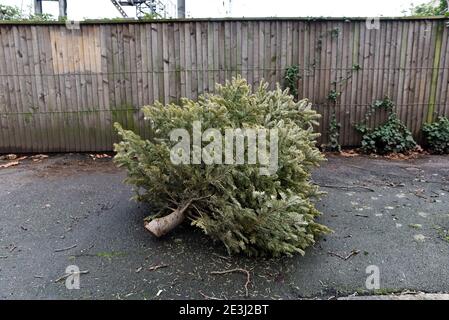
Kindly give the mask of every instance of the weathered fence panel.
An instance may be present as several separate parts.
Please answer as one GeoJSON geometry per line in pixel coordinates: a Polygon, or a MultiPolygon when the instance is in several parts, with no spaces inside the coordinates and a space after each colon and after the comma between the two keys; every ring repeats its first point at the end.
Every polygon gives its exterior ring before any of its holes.
{"type": "MultiPolygon", "coordinates": [[[[255,86],[263,77],[274,87],[276,82],[282,83],[285,70],[290,65],[300,65],[299,96],[309,98],[318,112],[323,115],[319,129],[323,134],[321,142],[325,142],[330,118],[334,112],[341,125],[341,144],[346,146],[359,145],[360,137],[352,126],[363,119],[365,111],[373,101],[388,96],[396,102],[399,116],[419,140],[421,125],[439,115],[449,115],[449,30],[443,18],[409,19],[380,19],[380,29],[368,29],[364,19],[249,19],[176,20],[144,22],[81,23],[80,29],[68,28],[64,24],[44,23],[0,24],[0,152],[109,151],[117,138],[111,125],[116,121],[145,135],[149,134],[138,108],[158,100],[162,102],[175,101],[182,97],[196,98],[203,92],[212,91],[216,82],[222,83],[239,73],[255,86]],[[327,98],[333,90],[339,94],[336,102],[327,98]]],[[[379,123],[386,115],[379,114],[371,121],[379,123]]]]}

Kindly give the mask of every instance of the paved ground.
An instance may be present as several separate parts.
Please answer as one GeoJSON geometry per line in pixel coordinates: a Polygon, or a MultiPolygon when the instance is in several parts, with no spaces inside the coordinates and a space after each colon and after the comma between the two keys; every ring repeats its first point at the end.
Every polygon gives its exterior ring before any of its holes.
{"type": "Polygon", "coordinates": [[[213,244],[202,234],[187,227],[181,227],[164,239],[155,239],[144,230],[142,220],[148,213],[148,207],[130,201],[131,188],[121,183],[125,173],[115,168],[109,160],[92,160],[84,155],[61,155],[36,163],[26,160],[18,166],[0,170],[0,299],[32,298],[163,299],[218,297],[216,298],[240,298],[245,296],[245,274],[212,275],[210,271],[221,271],[238,267],[251,270],[250,298],[326,298],[374,294],[365,288],[366,266],[377,265],[380,271],[380,288],[375,294],[389,294],[404,291],[449,292],[449,205],[449,157],[425,156],[416,160],[394,161],[364,157],[346,158],[330,156],[329,161],[314,173],[314,179],[329,194],[316,204],[323,213],[320,221],[336,232],[322,239],[302,257],[275,259],[250,259],[240,256],[229,258],[220,244],[213,244]],[[56,279],[64,275],[67,265],[76,265],[90,273],[81,275],[81,290],[67,290],[63,281],[55,283],[56,279]],[[167,266],[151,272],[150,268],[159,265],[167,266]],[[352,252],[359,252],[344,260],[352,252]]]}

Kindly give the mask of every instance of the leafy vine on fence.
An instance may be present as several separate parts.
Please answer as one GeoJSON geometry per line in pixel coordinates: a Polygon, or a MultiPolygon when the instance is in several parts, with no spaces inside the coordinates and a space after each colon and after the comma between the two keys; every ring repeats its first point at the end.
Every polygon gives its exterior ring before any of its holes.
{"type": "Polygon", "coordinates": [[[386,154],[391,153],[401,153],[409,151],[416,147],[416,143],[412,136],[411,132],[407,128],[401,121],[394,110],[395,104],[390,98],[386,97],[382,100],[377,100],[373,103],[365,114],[364,121],[355,125],[356,130],[362,133],[361,150],[366,153],[386,154]],[[386,121],[381,125],[371,128],[368,123],[369,119],[378,111],[383,109],[387,111],[388,117],[386,121]]]}

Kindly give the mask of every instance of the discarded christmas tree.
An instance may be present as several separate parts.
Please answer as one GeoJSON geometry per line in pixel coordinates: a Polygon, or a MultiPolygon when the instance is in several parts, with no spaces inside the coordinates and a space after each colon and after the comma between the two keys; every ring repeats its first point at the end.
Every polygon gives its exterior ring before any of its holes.
{"type": "Polygon", "coordinates": [[[115,124],[122,141],[115,145],[115,162],[129,171],[126,182],[135,186],[137,200],[149,203],[155,210],[155,214],[145,220],[145,227],[156,236],[162,236],[187,219],[195,226],[200,228],[213,239],[221,241],[230,253],[243,252],[252,255],[304,254],[304,250],[315,242],[317,236],[331,231],[326,227],[317,223],[315,219],[319,214],[311,200],[320,194],[318,188],[309,182],[311,169],[319,164],[323,157],[315,145],[318,134],[313,132],[313,126],[319,117],[307,100],[295,102],[293,97],[279,88],[272,91],[267,91],[267,84],[263,83],[253,92],[245,80],[237,77],[223,86],[217,85],[215,93],[201,96],[197,102],[184,99],[180,106],[173,104],[165,106],[159,103],[142,109],[150,125],[151,139],[144,140],[134,133],[115,124]],[[242,140],[245,146],[243,154],[238,155],[238,146],[242,147],[242,140]],[[198,136],[199,126],[204,132],[198,136]],[[257,141],[256,149],[251,142],[257,141]]]}

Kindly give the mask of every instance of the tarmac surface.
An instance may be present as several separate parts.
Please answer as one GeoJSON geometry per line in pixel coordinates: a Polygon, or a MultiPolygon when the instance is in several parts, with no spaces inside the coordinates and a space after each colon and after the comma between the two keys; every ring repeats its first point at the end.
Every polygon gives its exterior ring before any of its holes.
{"type": "Polygon", "coordinates": [[[249,258],[241,255],[229,257],[221,243],[214,243],[199,231],[187,225],[180,227],[162,239],[154,239],[143,227],[143,218],[151,213],[146,205],[130,201],[131,187],[122,183],[126,173],[116,168],[110,159],[92,160],[88,155],[78,154],[53,155],[39,162],[24,160],[17,166],[0,169],[0,299],[230,299],[234,298],[261,299],[327,299],[376,295],[380,297],[403,292],[449,293],[449,157],[423,156],[413,160],[390,160],[382,158],[329,156],[327,162],[314,172],[313,179],[328,194],[316,203],[322,214],[319,221],[333,229],[334,233],[321,239],[301,257],[271,259],[249,258]],[[66,288],[64,276],[67,266],[77,266],[81,272],[79,290],[66,288]],[[379,289],[367,288],[366,283],[373,266],[379,271],[379,289]],[[250,271],[247,297],[245,286],[247,275],[243,272],[216,274],[212,272],[240,268],[250,271]]]}

